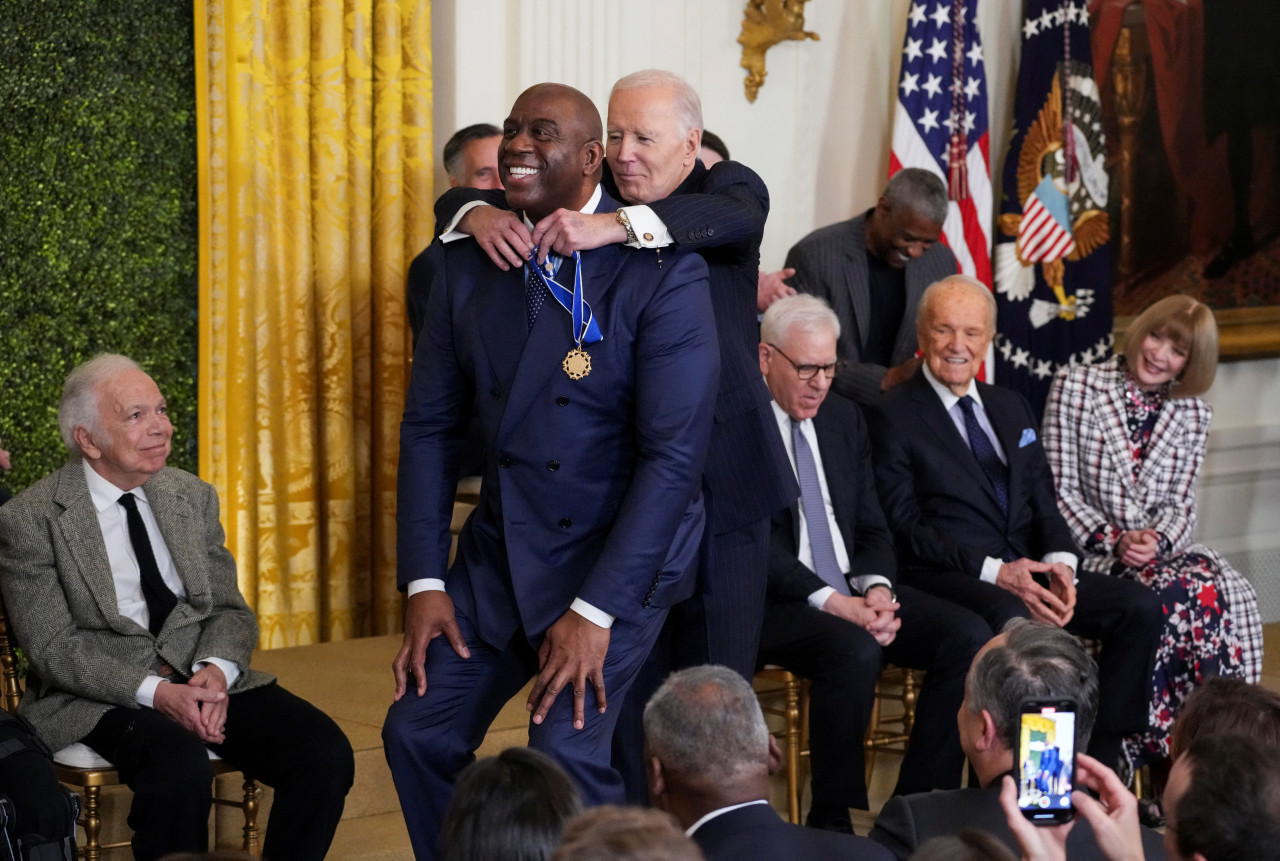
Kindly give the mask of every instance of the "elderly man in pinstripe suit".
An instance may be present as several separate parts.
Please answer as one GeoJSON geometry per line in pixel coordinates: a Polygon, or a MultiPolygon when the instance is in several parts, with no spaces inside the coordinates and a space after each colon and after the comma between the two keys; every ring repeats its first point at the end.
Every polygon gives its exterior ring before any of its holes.
{"type": "MultiPolygon", "coordinates": [[[[710,662],[728,665],[749,679],[753,675],[764,609],[769,522],[773,513],[793,504],[799,493],[770,413],[770,395],[758,372],[756,302],[760,243],[769,206],[768,192],[758,175],[735,161],[722,161],[708,170],[698,158],[702,121],[700,99],[689,84],[670,72],[651,70],[630,74],[615,84],[609,101],[604,189],[627,204],[616,213],[588,214],[559,210],[531,227],[506,209],[502,193],[455,189],[445,194],[436,205],[437,223],[444,226],[441,239],[471,233],[499,268],[519,267],[536,246],[539,257],[553,250],[563,254],[617,242],[652,250],[660,261],[666,254],[698,253],[708,264],[721,362],[714,426],[703,477],[708,523],[701,550],[698,591],[694,598],[674,608],[647,668],[624,705],[615,744],[615,763],[623,771],[632,801],[643,802],[646,791],[642,772],[640,710],[670,669],[710,662]]],[[[409,292],[429,289],[417,260],[409,273],[409,292]]]]}

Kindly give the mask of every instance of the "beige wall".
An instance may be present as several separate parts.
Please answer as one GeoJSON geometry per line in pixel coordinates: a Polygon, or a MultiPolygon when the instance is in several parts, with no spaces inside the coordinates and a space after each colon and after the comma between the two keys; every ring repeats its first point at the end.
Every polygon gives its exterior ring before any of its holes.
{"type": "MultiPolygon", "coordinates": [[[[873,204],[886,178],[894,94],[909,0],[811,0],[806,7],[806,26],[822,40],[783,43],[768,51],[768,77],[754,105],[744,99],[738,42],[744,0],[433,0],[433,42],[435,69],[435,129],[441,146],[453,129],[479,121],[500,123],[517,94],[530,84],[551,80],[572,84],[591,96],[604,113],[610,84],[622,75],[647,67],[667,68],[684,76],[701,92],[706,126],[723,137],[735,157],[761,173],[769,187],[773,202],[762,250],[763,266],[780,268],[789,247],[811,229],[849,217],[873,204]]],[[[1229,554],[1258,584],[1267,616],[1280,619],[1280,359],[1225,365],[1209,397],[1217,409],[1209,459],[1202,484],[1200,538],[1229,554]]],[[[979,18],[987,70],[993,177],[996,187],[1009,132],[1020,39],[1019,0],[981,0],[979,18]]],[[[437,167],[437,187],[444,187],[442,171],[437,167]]]]}

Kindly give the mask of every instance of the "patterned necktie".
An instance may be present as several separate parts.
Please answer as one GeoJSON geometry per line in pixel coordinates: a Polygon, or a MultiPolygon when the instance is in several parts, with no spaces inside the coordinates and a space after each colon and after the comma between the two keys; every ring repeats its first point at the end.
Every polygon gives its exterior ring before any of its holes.
{"type": "Polygon", "coordinates": [[[547,288],[533,268],[537,264],[531,263],[527,264],[528,275],[526,281],[526,290],[525,297],[528,325],[530,332],[533,327],[537,317],[546,298],[547,288]]]}
{"type": "Polygon", "coordinates": [[[138,509],[135,496],[126,492],[118,501],[126,509],[128,533],[141,574],[141,586],[149,614],[149,629],[153,635],[158,635],[167,617],[176,605],[177,600],[174,594],[164,582],[159,570],[143,520],[138,509]]]}
{"type": "Polygon", "coordinates": [[[801,429],[801,423],[792,418],[792,431],[797,471],[806,523],[815,570],[822,580],[845,596],[852,594],[838,564],[816,465],[811,449],[801,429]]]}
{"type": "Polygon", "coordinates": [[[1002,512],[1007,516],[1008,507],[1007,468],[1001,460],[991,441],[979,423],[975,414],[975,403],[970,395],[966,395],[957,401],[963,412],[970,447],[980,466],[990,482],[1002,512]]]}

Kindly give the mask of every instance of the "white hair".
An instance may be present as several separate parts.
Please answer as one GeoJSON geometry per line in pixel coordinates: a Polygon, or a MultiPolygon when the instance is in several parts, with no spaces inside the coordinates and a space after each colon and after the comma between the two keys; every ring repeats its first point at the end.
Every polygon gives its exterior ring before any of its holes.
{"type": "Polygon", "coordinates": [[[672,112],[682,135],[686,135],[692,129],[703,130],[703,118],[700,98],[692,86],[680,76],[668,71],[656,69],[647,69],[627,75],[615,82],[610,94],[610,99],[619,91],[651,87],[668,87],[673,90],[674,96],[672,112]]]}
{"type": "Polygon", "coordinates": [[[839,318],[824,299],[810,294],[800,293],[777,300],[764,313],[761,323],[761,339],[767,343],[777,343],[785,340],[794,329],[807,334],[828,328],[836,339],[840,338],[841,328],[839,318]]]}
{"type": "Polygon", "coordinates": [[[58,409],[59,428],[63,441],[73,458],[83,458],[83,452],[74,438],[74,432],[77,427],[85,427],[94,438],[102,437],[101,418],[101,388],[106,381],[128,370],[142,370],[134,360],[120,354],[102,353],[84,362],[72,370],[66,378],[58,409]]]}

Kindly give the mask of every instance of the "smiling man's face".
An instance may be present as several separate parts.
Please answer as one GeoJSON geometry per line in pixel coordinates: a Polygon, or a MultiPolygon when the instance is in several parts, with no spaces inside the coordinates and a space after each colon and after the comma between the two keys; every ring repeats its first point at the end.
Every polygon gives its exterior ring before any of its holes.
{"type": "Polygon", "coordinates": [[[959,282],[951,282],[941,287],[921,316],[918,327],[918,338],[925,362],[935,378],[958,395],[964,395],[978,372],[994,334],[991,322],[990,306],[986,299],[977,293],[978,288],[959,282]]]}
{"type": "Polygon", "coordinates": [[[170,451],[173,428],[167,413],[167,405],[155,382],[144,371],[129,369],[101,384],[98,393],[98,426],[93,429],[76,427],[75,434],[84,456],[94,470],[122,490],[130,490],[142,485],[153,475],[163,469],[170,451]]]}
{"type": "Polygon", "coordinates": [[[603,148],[599,138],[599,117],[593,105],[575,90],[557,84],[541,84],[526,90],[517,100],[503,126],[503,138],[498,151],[499,169],[509,205],[524,212],[535,223],[558,208],[580,209],[590,197],[601,163],[603,148]]]}

